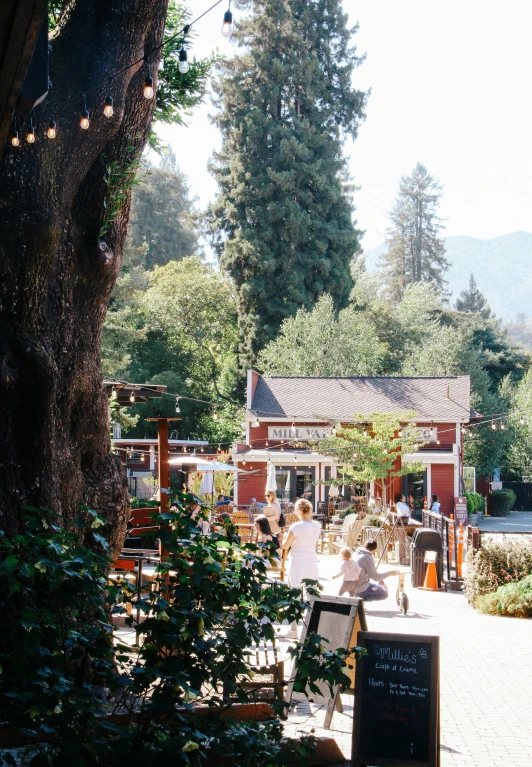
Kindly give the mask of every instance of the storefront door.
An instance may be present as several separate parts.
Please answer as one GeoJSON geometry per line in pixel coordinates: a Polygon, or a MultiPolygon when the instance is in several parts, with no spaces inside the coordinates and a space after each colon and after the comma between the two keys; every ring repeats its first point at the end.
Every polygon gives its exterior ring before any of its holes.
{"type": "Polygon", "coordinates": [[[314,508],[315,492],[315,467],[276,467],[277,497],[279,503],[294,502],[299,498],[304,498],[310,501],[314,508]]]}
{"type": "Polygon", "coordinates": [[[402,478],[402,492],[405,496],[409,505],[413,505],[412,517],[418,521],[422,521],[422,512],[424,504],[424,500],[427,494],[427,475],[426,468],[422,471],[405,475],[402,478]]]}

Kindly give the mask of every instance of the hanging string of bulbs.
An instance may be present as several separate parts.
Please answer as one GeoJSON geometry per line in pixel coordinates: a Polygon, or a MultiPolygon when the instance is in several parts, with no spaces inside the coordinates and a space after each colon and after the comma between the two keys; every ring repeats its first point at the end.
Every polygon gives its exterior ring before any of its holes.
{"type": "MultiPolygon", "coordinates": [[[[87,105],[87,95],[95,91],[104,89],[107,84],[107,94],[102,111],[105,118],[112,118],[114,114],[112,91],[112,83],[114,79],[143,63],[147,66],[147,73],[142,91],[143,97],[148,100],[152,100],[156,92],[151,70],[150,59],[153,55],[177,39],[181,37],[181,44],[178,57],[178,71],[184,75],[189,71],[190,66],[185,45],[187,36],[192,26],[222,3],[224,0],[217,0],[214,4],[192,21],[147,54],[117,72],[109,75],[100,83],[82,93],[82,100],[83,106],[79,118],[79,125],[82,130],[90,130],[91,118],[87,105]]],[[[232,0],[229,0],[228,7],[224,14],[221,32],[224,37],[228,38],[232,35],[233,15],[230,9],[232,0]]],[[[45,133],[47,138],[54,140],[57,136],[57,124],[55,120],[55,111],[52,105],[52,114],[45,133]]],[[[17,148],[21,148],[21,140],[19,135],[17,118],[15,118],[10,138],[11,146],[17,148]]],[[[34,144],[36,140],[36,134],[32,115],[30,114],[29,126],[25,137],[28,144],[34,144]]]]}

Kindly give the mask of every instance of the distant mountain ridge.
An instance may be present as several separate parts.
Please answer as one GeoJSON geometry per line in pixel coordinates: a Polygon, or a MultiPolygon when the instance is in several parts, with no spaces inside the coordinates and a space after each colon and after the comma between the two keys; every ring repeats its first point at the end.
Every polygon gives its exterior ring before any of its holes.
{"type": "MultiPolygon", "coordinates": [[[[453,295],[451,300],[453,304],[460,291],[467,288],[470,274],[473,273],[478,286],[486,297],[491,308],[497,316],[506,321],[515,320],[515,314],[521,312],[532,318],[532,233],[524,232],[516,232],[485,240],[467,236],[452,236],[445,239],[447,257],[451,265],[446,277],[453,295]]],[[[366,264],[369,271],[375,271],[379,258],[386,250],[386,243],[365,251],[366,264]]]]}

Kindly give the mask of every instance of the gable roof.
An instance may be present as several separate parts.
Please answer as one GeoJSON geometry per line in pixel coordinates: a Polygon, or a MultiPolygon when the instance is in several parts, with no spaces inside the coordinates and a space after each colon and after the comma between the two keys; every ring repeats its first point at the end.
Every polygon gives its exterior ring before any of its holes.
{"type": "Polygon", "coordinates": [[[373,412],[390,412],[398,410],[414,410],[418,419],[444,421],[467,421],[470,416],[470,376],[430,377],[298,377],[260,376],[254,394],[250,410],[260,418],[305,419],[352,422],[355,412],[368,416],[373,412]]]}

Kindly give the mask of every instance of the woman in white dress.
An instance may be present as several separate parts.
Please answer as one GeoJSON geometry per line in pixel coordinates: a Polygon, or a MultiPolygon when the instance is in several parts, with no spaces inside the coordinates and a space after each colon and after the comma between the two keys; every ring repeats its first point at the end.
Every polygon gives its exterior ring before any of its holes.
{"type": "Polygon", "coordinates": [[[288,561],[288,583],[291,588],[303,588],[302,580],[307,579],[318,580],[319,575],[318,568],[318,559],[316,549],[316,545],[320,535],[321,527],[319,523],[312,520],[312,504],[304,499],[299,499],[295,504],[294,511],[301,520],[292,524],[283,545],[283,549],[290,549],[288,561]]]}

